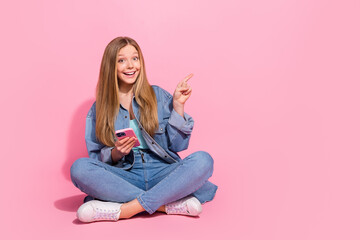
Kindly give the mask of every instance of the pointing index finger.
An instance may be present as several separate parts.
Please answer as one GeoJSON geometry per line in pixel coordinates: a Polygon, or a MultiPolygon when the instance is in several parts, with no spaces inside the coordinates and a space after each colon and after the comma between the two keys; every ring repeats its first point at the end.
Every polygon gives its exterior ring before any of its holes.
{"type": "Polygon", "coordinates": [[[186,82],[192,77],[193,77],[194,74],[192,73],[188,75],[184,80],[184,82],[186,82]]]}

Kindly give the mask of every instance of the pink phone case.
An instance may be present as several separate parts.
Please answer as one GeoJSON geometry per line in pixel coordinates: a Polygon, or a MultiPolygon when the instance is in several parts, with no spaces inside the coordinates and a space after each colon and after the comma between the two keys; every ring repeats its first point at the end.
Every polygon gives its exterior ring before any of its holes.
{"type": "MultiPolygon", "coordinates": [[[[126,137],[134,137],[138,138],[137,137],[133,129],[131,128],[127,128],[125,129],[117,130],[115,133],[118,139],[120,140],[126,137]]],[[[137,140],[135,143],[134,147],[140,146],[140,143],[138,139],[137,140]]]]}

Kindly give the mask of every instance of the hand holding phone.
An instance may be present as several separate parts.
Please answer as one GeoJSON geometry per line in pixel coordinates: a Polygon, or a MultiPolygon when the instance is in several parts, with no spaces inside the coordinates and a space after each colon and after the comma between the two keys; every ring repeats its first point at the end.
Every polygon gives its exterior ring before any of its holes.
{"type": "Polygon", "coordinates": [[[127,128],[125,129],[117,130],[115,133],[119,141],[123,139],[128,137],[129,138],[135,138],[135,143],[133,147],[141,146],[140,145],[140,143],[133,129],[131,128],[127,128]]]}
{"type": "Polygon", "coordinates": [[[122,129],[115,132],[116,135],[118,139],[119,140],[115,142],[115,146],[112,150],[111,153],[112,159],[115,163],[121,159],[124,156],[130,153],[131,149],[136,146],[137,146],[141,145],[135,134],[132,128],[131,130],[127,129],[122,129]]]}

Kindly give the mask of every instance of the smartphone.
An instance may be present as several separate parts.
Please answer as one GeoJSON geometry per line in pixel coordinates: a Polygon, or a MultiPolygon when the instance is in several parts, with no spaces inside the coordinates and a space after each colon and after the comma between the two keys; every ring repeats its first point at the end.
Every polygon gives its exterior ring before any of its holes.
{"type": "Polygon", "coordinates": [[[118,139],[119,140],[120,140],[126,137],[136,137],[137,139],[134,145],[134,147],[140,146],[140,143],[133,129],[131,128],[127,128],[125,129],[117,130],[115,133],[118,139]]]}

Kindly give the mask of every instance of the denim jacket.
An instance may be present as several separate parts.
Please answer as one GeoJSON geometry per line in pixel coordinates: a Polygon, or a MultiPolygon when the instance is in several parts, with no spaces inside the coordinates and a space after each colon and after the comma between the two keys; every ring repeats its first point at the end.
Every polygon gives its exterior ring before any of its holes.
{"type": "MultiPolygon", "coordinates": [[[[186,113],[184,113],[184,118],[173,109],[173,100],[172,95],[165,90],[154,84],[152,87],[156,95],[159,126],[152,138],[144,129],[139,121],[139,106],[134,96],[132,100],[132,106],[135,117],[144,139],[150,150],[159,156],[168,163],[173,163],[181,160],[177,152],[187,149],[194,124],[193,118],[186,113]]],[[[127,155],[120,159],[118,163],[114,164],[111,157],[111,151],[114,147],[109,147],[104,145],[98,141],[95,134],[96,112],[96,101],[92,106],[88,113],[86,120],[85,140],[90,159],[91,158],[97,159],[108,164],[127,169],[131,168],[134,162],[133,150],[127,155]]],[[[119,112],[115,121],[115,131],[120,129],[129,128],[130,124],[130,116],[128,111],[120,103],[119,112]]]]}

